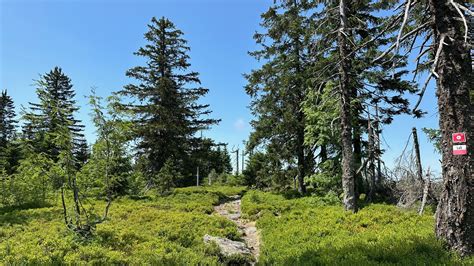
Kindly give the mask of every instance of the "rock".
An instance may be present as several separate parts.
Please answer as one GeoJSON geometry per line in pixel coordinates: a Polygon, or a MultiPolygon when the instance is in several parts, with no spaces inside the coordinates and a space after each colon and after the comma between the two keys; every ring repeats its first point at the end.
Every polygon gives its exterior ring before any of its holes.
{"type": "Polygon", "coordinates": [[[221,254],[225,256],[225,257],[229,257],[237,255],[247,256],[251,256],[252,254],[251,250],[249,249],[245,243],[231,240],[230,239],[211,236],[206,234],[204,237],[204,242],[207,243],[214,242],[219,246],[221,254]]]}
{"type": "Polygon", "coordinates": [[[232,220],[236,220],[240,219],[241,216],[240,213],[235,213],[231,214],[228,214],[227,217],[232,220]]]}

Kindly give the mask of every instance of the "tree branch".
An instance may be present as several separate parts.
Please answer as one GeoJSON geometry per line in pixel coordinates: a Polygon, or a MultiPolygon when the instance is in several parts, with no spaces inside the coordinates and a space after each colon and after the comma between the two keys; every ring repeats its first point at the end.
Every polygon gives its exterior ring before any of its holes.
{"type": "Polygon", "coordinates": [[[433,64],[429,74],[419,95],[420,96],[418,100],[413,109],[413,112],[415,112],[419,106],[421,102],[425,92],[430,80],[431,80],[432,76],[436,76],[438,79],[439,75],[436,72],[437,65],[439,58],[441,52],[444,44],[444,40],[446,36],[447,35],[442,34],[440,40],[438,44],[438,49],[437,49],[433,64]]]}
{"type": "MultiPolygon", "coordinates": [[[[400,41],[403,41],[414,34],[415,34],[421,30],[422,30],[432,22],[430,21],[428,21],[409,32],[407,34],[400,38],[400,41]]],[[[396,43],[393,44],[379,56],[372,61],[372,63],[377,62],[387,55],[390,52],[395,48],[396,48],[396,43]]]]}
{"type": "Polygon", "coordinates": [[[468,41],[468,34],[469,30],[467,22],[465,17],[463,13],[460,9],[460,5],[456,3],[452,0],[449,0],[449,3],[454,6],[454,7],[460,16],[463,22],[465,29],[464,40],[466,44],[468,41]]]}

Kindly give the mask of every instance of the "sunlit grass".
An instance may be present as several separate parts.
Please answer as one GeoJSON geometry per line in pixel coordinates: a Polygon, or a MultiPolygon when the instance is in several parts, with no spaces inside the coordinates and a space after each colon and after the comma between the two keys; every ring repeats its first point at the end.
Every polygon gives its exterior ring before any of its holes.
{"type": "MultiPolygon", "coordinates": [[[[213,187],[209,189],[197,188],[178,189],[167,197],[152,196],[139,200],[123,198],[113,202],[108,221],[98,225],[93,237],[89,239],[81,239],[65,229],[61,214],[62,209],[58,206],[30,209],[4,210],[0,215],[0,264],[55,264],[59,263],[74,264],[86,263],[97,264],[128,264],[193,265],[197,264],[214,265],[222,261],[215,246],[208,246],[203,243],[203,235],[208,234],[235,239],[241,238],[235,224],[225,218],[210,214],[213,208],[226,195],[242,192],[243,188],[213,187]]],[[[93,202],[98,210],[105,203],[93,202]]]]}
{"type": "Polygon", "coordinates": [[[276,265],[392,265],[457,265],[461,264],[474,265],[474,258],[464,260],[444,250],[442,244],[434,237],[434,222],[433,213],[427,213],[421,216],[411,211],[404,211],[394,206],[379,204],[370,205],[353,214],[344,211],[342,206],[313,197],[307,197],[292,199],[287,199],[280,195],[255,191],[251,191],[243,197],[243,210],[246,215],[257,220],[257,226],[261,231],[263,243],[261,250],[261,264],[276,265]]]}

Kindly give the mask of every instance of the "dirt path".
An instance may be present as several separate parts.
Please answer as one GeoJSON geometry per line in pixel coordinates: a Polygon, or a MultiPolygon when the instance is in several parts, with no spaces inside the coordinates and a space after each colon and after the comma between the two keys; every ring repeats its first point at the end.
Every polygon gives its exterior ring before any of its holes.
{"type": "Polygon", "coordinates": [[[234,196],[230,196],[231,200],[214,207],[216,213],[229,219],[237,224],[239,230],[242,234],[245,242],[255,258],[257,262],[260,251],[260,239],[259,234],[256,228],[254,221],[250,221],[241,218],[241,200],[239,194],[234,196]]]}

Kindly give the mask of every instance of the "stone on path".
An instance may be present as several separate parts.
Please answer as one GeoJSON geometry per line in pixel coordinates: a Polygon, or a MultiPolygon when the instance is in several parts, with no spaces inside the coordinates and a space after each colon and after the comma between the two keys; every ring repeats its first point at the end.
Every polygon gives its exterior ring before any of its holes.
{"type": "Polygon", "coordinates": [[[227,257],[233,256],[235,255],[252,256],[252,253],[245,243],[237,241],[230,240],[230,239],[211,236],[206,234],[204,237],[204,242],[206,243],[215,242],[219,247],[222,254],[223,255],[227,257]]]}

